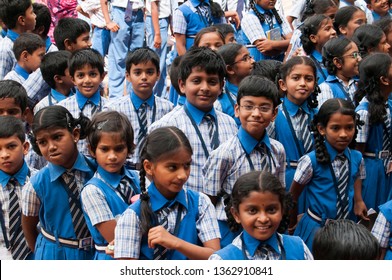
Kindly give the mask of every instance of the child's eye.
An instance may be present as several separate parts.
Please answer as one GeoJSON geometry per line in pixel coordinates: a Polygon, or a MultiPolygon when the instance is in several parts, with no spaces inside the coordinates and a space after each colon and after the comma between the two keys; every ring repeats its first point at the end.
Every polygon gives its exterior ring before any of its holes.
{"type": "Polygon", "coordinates": [[[272,208],[268,208],[267,211],[268,213],[273,214],[277,212],[277,208],[275,207],[270,207],[272,208]]]}
{"type": "Polygon", "coordinates": [[[169,165],[168,168],[170,171],[174,171],[178,168],[174,165],[169,165]]]}
{"type": "Polygon", "coordinates": [[[248,213],[251,215],[253,215],[257,213],[257,210],[254,208],[250,208],[249,210],[248,208],[248,213]]]}
{"type": "Polygon", "coordinates": [[[291,78],[296,81],[299,80],[299,76],[292,76],[291,78]]]}
{"type": "Polygon", "coordinates": [[[42,146],[46,145],[47,142],[44,140],[38,140],[36,141],[37,145],[42,146]]]}
{"type": "Polygon", "coordinates": [[[219,82],[216,80],[210,80],[209,83],[211,85],[215,85],[219,82]]]}
{"type": "Polygon", "coordinates": [[[8,147],[8,149],[12,150],[16,148],[17,146],[14,144],[10,144],[8,147]]]}
{"type": "Polygon", "coordinates": [[[119,146],[121,147],[116,147],[115,150],[115,152],[119,153],[124,151],[126,147],[124,146],[119,146]]]}
{"type": "Polygon", "coordinates": [[[194,79],[191,81],[195,84],[199,84],[200,82],[200,80],[198,79],[194,79]]]}
{"type": "Polygon", "coordinates": [[[134,71],[133,74],[137,76],[141,75],[141,71],[134,71]]]}
{"type": "Polygon", "coordinates": [[[147,75],[151,76],[155,74],[155,71],[153,70],[148,70],[147,73],[147,75]]]}
{"type": "Polygon", "coordinates": [[[96,77],[97,75],[97,73],[96,72],[92,72],[91,74],[90,72],[90,77],[96,77]]]}
{"type": "Polygon", "coordinates": [[[106,147],[100,147],[99,149],[103,152],[107,152],[108,150],[108,148],[106,147]]]}
{"type": "Polygon", "coordinates": [[[308,76],[307,78],[306,76],[306,81],[309,82],[313,82],[314,81],[314,77],[310,76],[308,76]]]}

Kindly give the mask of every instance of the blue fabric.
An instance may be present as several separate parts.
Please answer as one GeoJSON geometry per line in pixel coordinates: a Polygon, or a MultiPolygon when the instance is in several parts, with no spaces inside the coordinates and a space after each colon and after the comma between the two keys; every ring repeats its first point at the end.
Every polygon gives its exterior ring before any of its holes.
{"type": "Polygon", "coordinates": [[[194,120],[197,125],[200,125],[201,121],[202,123],[203,117],[207,114],[211,114],[215,119],[216,121],[217,117],[214,108],[210,109],[212,110],[208,112],[204,112],[200,110],[191,104],[187,101],[186,101],[184,105],[188,109],[190,114],[194,120]]]}
{"type": "Polygon", "coordinates": [[[110,30],[103,28],[102,28],[95,26],[93,31],[92,42],[92,48],[96,50],[104,57],[108,54],[109,47],[110,43],[110,30]]]}
{"type": "Polygon", "coordinates": [[[26,80],[27,80],[30,74],[31,73],[29,73],[23,68],[18,64],[16,64],[15,69],[14,67],[15,72],[26,80]]]}
{"type": "Polygon", "coordinates": [[[23,164],[21,168],[14,174],[8,174],[1,170],[0,171],[0,185],[2,185],[5,189],[7,185],[9,180],[12,178],[14,178],[18,181],[21,186],[25,185],[27,176],[28,176],[29,170],[29,169],[25,161],[23,161],[23,164]]]}
{"type": "Polygon", "coordinates": [[[89,98],[85,97],[79,90],[76,90],[76,99],[79,107],[81,111],[89,100],[91,102],[95,105],[98,106],[100,103],[101,95],[100,97],[100,92],[99,90],[95,93],[89,98]]]}
{"type": "Polygon", "coordinates": [[[320,84],[325,81],[324,76],[327,77],[328,77],[328,72],[322,62],[322,57],[321,53],[316,50],[313,50],[311,54],[315,59],[320,67],[316,67],[317,71],[317,83],[320,84]],[[320,70],[321,68],[321,72],[320,70]]]}
{"type": "Polygon", "coordinates": [[[132,91],[130,95],[131,100],[136,110],[138,110],[143,103],[146,101],[150,108],[152,108],[154,107],[155,98],[153,94],[148,98],[145,100],[142,99],[138,96],[132,91]]]}

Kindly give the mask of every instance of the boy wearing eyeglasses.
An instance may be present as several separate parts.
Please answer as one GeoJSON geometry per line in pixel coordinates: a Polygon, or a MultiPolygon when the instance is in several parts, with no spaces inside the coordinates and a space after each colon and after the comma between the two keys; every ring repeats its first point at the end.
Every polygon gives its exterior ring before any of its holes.
{"type": "Polygon", "coordinates": [[[269,138],[266,129],[272,121],[276,118],[279,102],[279,95],[278,90],[275,84],[269,80],[263,77],[251,75],[243,79],[239,85],[237,100],[237,104],[235,104],[235,115],[240,119],[241,125],[237,134],[222,144],[215,150],[210,155],[203,168],[203,192],[209,196],[212,202],[216,207],[218,221],[221,233],[221,247],[228,245],[240,233],[230,231],[225,212],[225,200],[231,193],[235,182],[242,175],[251,171],[258,171],[265,170],[271,173],[278,178],[283,185],[285,185],[285,163],[286,157],[283,145],[277,141],[269,138]]]}

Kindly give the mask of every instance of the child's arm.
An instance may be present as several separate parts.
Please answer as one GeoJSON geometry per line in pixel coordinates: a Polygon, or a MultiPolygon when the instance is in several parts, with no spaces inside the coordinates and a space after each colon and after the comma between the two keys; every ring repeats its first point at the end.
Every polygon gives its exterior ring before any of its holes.
{"type": "Polygon", "coordinates": [[[152,22],[154,30],[154,47],[156,48],[160,48],[161,46],[162,41],[160,32],[159,19],[159,2],[157,1],[152,1],[151,4],[151,14],[152,22]]]}
{"type": "Polygon", "coordinates": [[[106,28],[111,31],[113,32],[117,32],[118,31],[120,27],[119,26],[116,22],[112,21],[109,14],[108,1],[109,0],[100,0],[102,11],[106,24],[106,28]]]}
{"type": "Polygon", "coordinates": [[[231,18],[231,22],[232,21],[235,23],[237,30],[240,26],[240,19],[238,14],[237,11],[225,11],[225,18],[227,19],[231,18]]]}
{"type": "Polygon", "coordinates": [[[116,220],[114,219],[112,220],[107,221],[97,224],[96,223],[96,228],[105,239],[109,243],[114,240],[114,235],[116,224],[116,220]]]}
{"type": "Polygon", "coordinates": [[[35,250],[35,248],[36,240],[38,235],[37,226],[39,221],[39,217],[37,216],[26,216],[22,214],[22,228],[27,244],[32,252],[36,251],[35,250]]]}
{"type": "Polygon", "coordinates": [[[148,233],[148,247],[153,248],[158,244],[168,249],[178,251],[190,259],[195,260],[206,260],[216,251],[220,249],[220,242],[218,238],[207,241],[203,243],[203,247],[187,242],[169,233],[164,227],[160,226],[155,227],[150,229],[148,233]]]}
{"type": "Polygon", "coordinates": [[[178,55],[180,56],[185,54],[186,50],[186,35],[184,34],[174,33],[175,38],[176,42],[176,46],[178,55]]]}
{"type": "Polygon", "coordinates": [[[363,200],[362,195],[362,179],[358,178],[357,178],[354,183],[354,214],[360,218],[364,220],[369,220],[369,218],[367,216],[367,208],[363,200]]]}
{"type": "Polygon", "coordinates": [[[298,199],[303,190],[305,186],[304,184],[299,184],[298,182],[294,181],[293,181],[291,186],[290,188],[290,192],[292,196],[294,205],[293,204],[293,208],[290,211],[290,219],[289,226],[288,230],[289,234],[293,234],[295,230],[295,228],[298,222],[297,218],[298,212],[298,207],[297,202],[298,204],[298,199]]]}
{"type": "Polygon", "coordinates": [[[88,18],[90,18],[90,15],[86,12],[84,11],[80,5],[79,4],[76,8],[76,11],[83,15],[84,16],[88,18]]]}
{"type": "Polygon", "coordinates": [[[276,55],[282,52],[282,51],[286,51],[288,47],[290,42],[291,34],[290,35],[286,35],[284,40],[272,40],[264,38],[261,38],[255,41],[254,44],[260,52],[264,54],[265,55],[276,55]]]}

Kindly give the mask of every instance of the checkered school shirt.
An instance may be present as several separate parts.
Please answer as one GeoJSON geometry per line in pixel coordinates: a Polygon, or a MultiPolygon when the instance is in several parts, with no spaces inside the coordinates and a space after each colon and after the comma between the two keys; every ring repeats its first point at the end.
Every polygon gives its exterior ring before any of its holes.
{"type": "MultiPolygon", "coordinates": [[[[195,191],[201,192],[203,188],[203,179],[202,168],[207,159],[200,140],[195,129],[192,124],[183,107],[173,111],[165,116],[160,120],[151,125],[148,132],[160,127],[171,126],[176,126],[184,132],[190,142],[193,152],[190,176],[185,184],[186,187],[195,191]]],[[[236,135],[238,129],[233,118],[221,112],[215,110],[217,119],[220,143],[223,143],[232,137],[236,135]]],[[[198,127],[209,153],[211,152],[208,124],[206,120],[202,120],[198,127]]]]}
{"type": "Polygon", "coordinates": [[[387,248],[389,247],[389,243],[391,231],[391,224],[385,217],[382,212],[379,212],[378,216],[372,229],[371,232],[376,238],[378,241],[381,248],[387,248]]]}
{"type": "MultiPolygon", "coordinates": [[[[115,241],[116,239],[114,255],[115,258],[133,258],[138,259],[140,254],[142,235],[140,226],[141,222],[139,218],[133,209],[128,208],[119,219],[115,231],[115,241]]],[[[198,233],[198,237],[202,243],[213,239],[220,238],[219,228],[215,214],[215,210],[209,198],[204,193],[199,193],[198,210],[199,215],[196,221],[196,228],[198,233]]],[[[178,202],[168,215],[168,231],[173,234],[174,231],[178,209],[178,202]]],[[[182,207],[181,219],[183,219],[187,212],[186,208],[182,207]]],[[[162,211],[158,211],[158,221],[162,216],[162,211]]],[[[184,188],[185,195],[188,191],[184,188]]],[[[188,203],[187,195],[185,197],[188,203]]]]}
{"type": "MultiPolygon", "coordinates": [[[[215,150],[211,154],[203,168],[203,176],[204,180],[202,192],[211,196],[216,196],[223,189],[227,194],[231,194],[234,184],[238,178],[242,175],[252,171],[251,166],[247,158],[247,153],[244,149],[237,134],[227,141],[223,143],[215,150]]],[[[270,150],[273,162],[269,171],[279,179],[283,186],[285,186],[285,163],[286,159],[284,147],[281,143],[273,139],[269,139],[271,149],[270,150]]],[[[261,170],[261,153],[255,150],[252,150],[249,155],[255,170],[261,170]]],[[[226,214],[224,209],[223,198],[221,198],[217,203],[216,208],[218,220],[226,221],[227,219],[226,214]]]]}
{"type": "MultiPolygon", "coordinates": [[[[320,108],[323,103],[329,99],[335,98],[334,97],[334,96],[331,88],[328,83],[324,82],[319,85],[320,89],[321,92],[319,93],[317,97],[318,101],[318,108],[320,108]]],[[[350,80],[347,87],[342,80],[340,78],[336,77],[339,82],[343,87],[345,90],[349,95],[352,102],[354,100],[354,96],[357,89],[356,83],[357,81],[353,79],[350,79],[350,80]]]]}
{"type": "MultiPolygon", "coordinates": [[[[136,147],[129,160],[132,163],[139,163],[139,157],[141,152],[141,148],[138,142],[137,142],[140,129],[137,112],[131,100],[130,95],[126,95],[113,101],[111,101],[104,106],[103,111],[114,110],[125,114],[128,118],[131,123],[134,133],[134,142],[136,147]]],[[[171,111],[174,107],[172,103],[164,99],[154,95],[156,110],[155,117],[155,121],[159,120],[165,115],[171,111]]],[[[147,105],[147,128],[152,124],[153,110],[151,106],[147,105]]]]}
{"type": "Polygon", "coordinates": [[[14,54],[12,50],[13,48],[13,41],[7,36],[6,35],[1,42],[0,47],[0,80],[3,80],[8,72],[9,72],[15,67],[16,63],[17,62],[14,54]]]}

